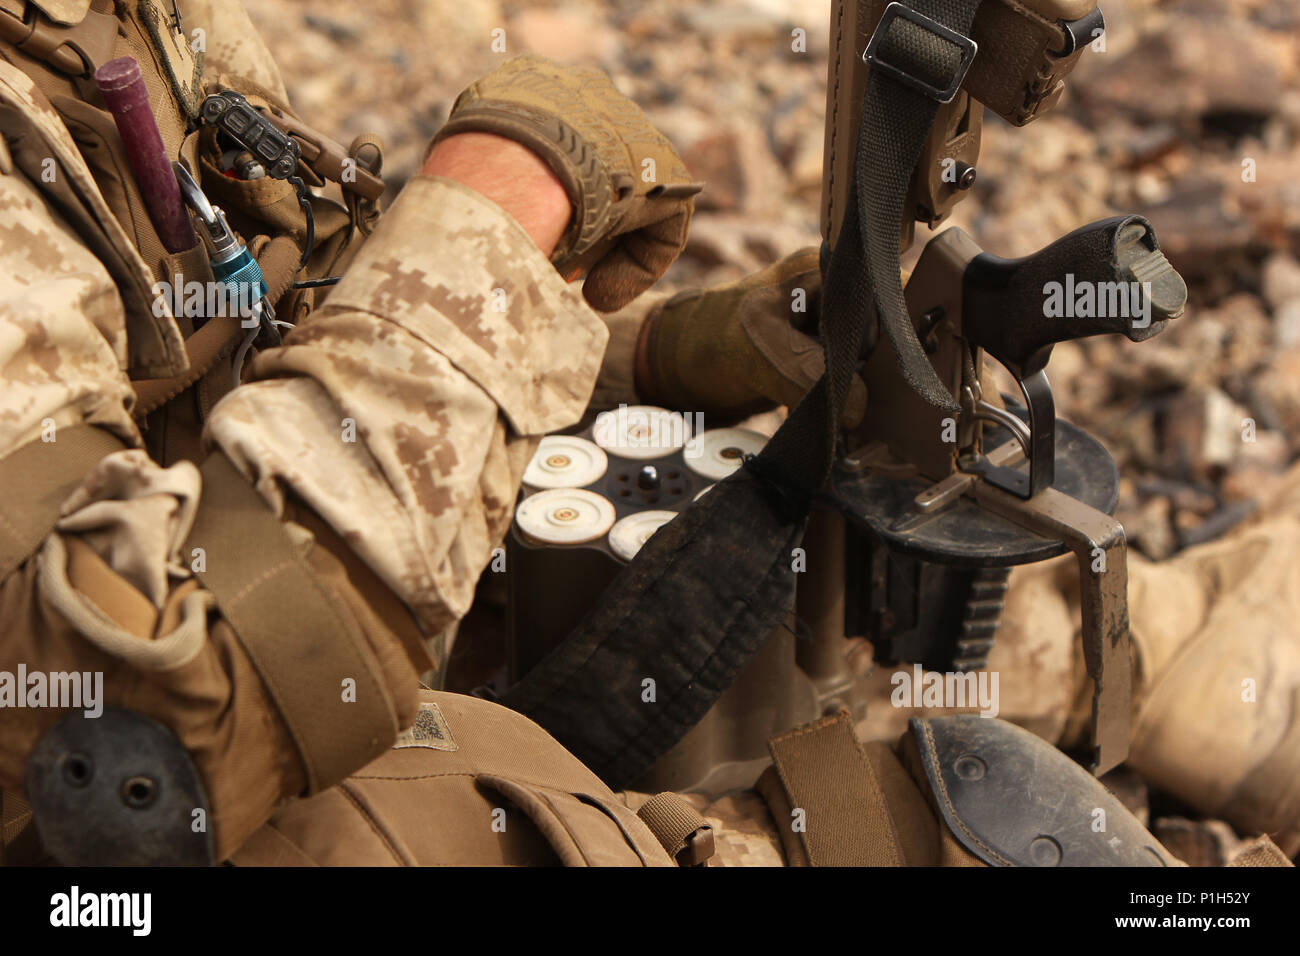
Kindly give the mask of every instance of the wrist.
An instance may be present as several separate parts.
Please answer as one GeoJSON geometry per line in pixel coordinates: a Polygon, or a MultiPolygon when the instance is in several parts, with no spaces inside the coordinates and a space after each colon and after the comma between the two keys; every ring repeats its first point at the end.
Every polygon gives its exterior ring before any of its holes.
{"type": "Polygon", "coordinates": [[[421,171],[425,175],[438,176],[456,181],[475,190],[502,208],[516,220],[549,259],[569,226],[572,210],[568,196],[560,181],[543,160],[525,146],[502,136],[479,132],[466,132],[449,136],[437,142],[430,152],[421,171]]]}
{"type": "Polygon", "coordinates": [[[651,341],[655,331],[654,326],[664,307],[660,304],[647,315],[639,330],[634,350],[633,369],[633,387],[638,400],[645,404],[655,405],[662,404],[661,394],[651,362],[651,341]]]}

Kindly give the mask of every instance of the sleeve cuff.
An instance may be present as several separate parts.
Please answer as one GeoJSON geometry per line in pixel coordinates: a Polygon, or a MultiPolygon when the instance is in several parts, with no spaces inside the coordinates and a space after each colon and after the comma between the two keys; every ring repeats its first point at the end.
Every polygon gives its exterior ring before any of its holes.
{"type": "Polygon", "coordinates": [[[591,397],[609,332],[575,287],[567,285],[513,216],[471,188],[442,177],[416,176],[405,187],[331,295],[326,310],[353,309],[371,313],[398,324],[441,353],[492,397],[518,433],[534,436],[565,427],[579,419],[591,397]]]}

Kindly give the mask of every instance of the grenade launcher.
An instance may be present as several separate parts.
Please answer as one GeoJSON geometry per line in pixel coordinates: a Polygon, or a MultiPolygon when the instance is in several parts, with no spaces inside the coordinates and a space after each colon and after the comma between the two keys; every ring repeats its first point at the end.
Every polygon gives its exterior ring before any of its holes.
{"type": "MultiPolygon", "coordinates": [[[[1090,223],[1024,259],[997,259],[956,227],[942,232],[925,246],[900,299],[890,299],[899,282],[899,251],[911,246],[916,221],[936,226],[975,183],[984,105],[1017,126],[1029,122],[1060,98],[1065,74],[1105,24],[1091,1],[834,0],[822,212],[824,265],[850,226],[862,234],[861,268],[871,275],[877,323],[868,333],[861,373],[867,385],[869,412],[833,471],[830,491],[838,507],[813,515],[807,547],[841,568],[843,588],[800,586],[798,613],[815,631],[801,664],[827,696],[852,684],[837,648],[847,634],[868,637],[878,661],[908,661],[941,671],[982,669],[992,646],[1010,567],[1073,551],[1078,560],[1085,659],[1093,682],[1093,772],[1099,775],[1123,761],[1128,749],[1130,670],[1124,529],[1112,516],[1119,486],[1114,460],[1096,440],[1056,416],[1046,369],[1055,342],[1116,332],[1136,341],[1150,338],[1184,310],[1186,285],[1162,254],[1149,223],[1128,215],[1090,223]],[[986,379],[986,357],[1002,364],[1021,394],[1001,400],[986,379]],[[919,159],[910,165],[908,151],[919,144],[919,159]]],[[[825,294],[836,294],[829,274],[825,294]]]]}

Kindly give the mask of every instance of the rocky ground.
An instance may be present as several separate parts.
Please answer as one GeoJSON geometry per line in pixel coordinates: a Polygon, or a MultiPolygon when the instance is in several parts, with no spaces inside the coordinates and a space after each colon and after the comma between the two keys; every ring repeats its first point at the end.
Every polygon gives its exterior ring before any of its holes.
{"type": "MultiPolygon", "coordinates": [[[[1123,479],[1121,517],[1136,548],[1157,559],[1218,535],[1256,510],[1300,451],[1300,66],[1300,6],[1292,0],[1103,0],[1108,26],[1104,51],[1086,52],[1057,111],[1019,131],[987,113],[978,183],[952,219],[999,256],[1027,254],[1080,225],[1121,211],[1146,214],[1192,291],[1188,313],[1153,341],[1136,345],[1115,336],[1058,346],[1050,366],[1059,411],[1102,438],[1119,462],[1123,479]]],[[[664,282],[672,287],[732,279],[818,240],[829,0],[567,0],[563,3],[484,0],[374,0],[364,5],[334,0],[260,0],[247,6],[282,65],[295,106],[314,124],[347,142],[356,132],[377,131],[388,145],[386,176],[400,187],[464,84],[524,50],[604,68],[677,145],[695,177],[707,181],[688,249],[664,282]]],[[[1219,846],[1219,836],[1197,829],[1168,837],[1219,846]]]]}
{"type": "MultiPolygon", "coordinates": [[[[1086,52],[1058,110],[1021,130],[987,116],[977,186],[952,218],[990,251],[1007,256],[1029,253],[1079,225],[1120,211],[1146,214],[1193,291],[1189,314],[1152,342],[1136,345],[1114,337],[1058,346],[1050,367],[1060,412],[1102,437],[1120,463],[1125,482],[1121,515],[1135,547],[1156,559],[1216,535],[1254,511],[1300,448],[1300,8],[1291,0],[1108,0],[1106,50],[1086,52]]],[[[817,240],[828,33],[828,0],[681,0],[539,3],[437,0],[377,0],[362,7],[339,0],[261,0],[249,9],[280,61],[299,112],[346,141],[363,129],[385,137],[389,180],[400,187],[463,85],[513,54],[527,51],[604,68],[680,148],[694,176],[707,182],[686,253],[664,281],[670,286],[724,281],[817,240]]]]}

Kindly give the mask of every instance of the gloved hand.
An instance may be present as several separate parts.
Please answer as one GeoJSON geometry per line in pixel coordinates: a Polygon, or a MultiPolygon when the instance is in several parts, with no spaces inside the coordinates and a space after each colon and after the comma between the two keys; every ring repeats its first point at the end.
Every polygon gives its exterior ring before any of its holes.
{"type": "Polygon", "coordinates": [[[542,158],[562,182],[573,208],[573,217],[551,260],[565,276],[586,274],[583,293],[593,307],[606,312],[618,309],[647,289],[662,275],[684,247],[698,184],[692,183],[679,155],[636,105],[616,90],[606,74],[594,68],[567,67],[532,54],[513,59],[466,89],[455,102],[449,120],[434,138],[434,144],[452,135],[474,131],[497,134],[522,143],[542,158]]]}
{"type": "MultiPolygon", "coordinates": [[[[810,246],[746,278],[709,290],[684,292],[668,300],[647,317],[638,342],[636,388],[643,401],[730,418],[741,418],[781,404],[793,407],[825,371],[823,347],[809,334],[819,314],[821,286],[818,250],[810,246]]],[[[844,428],[856,427],[864,416],[867,401],[866,388],[860,378],[855,378],[844,413],[844,428]]]]}

